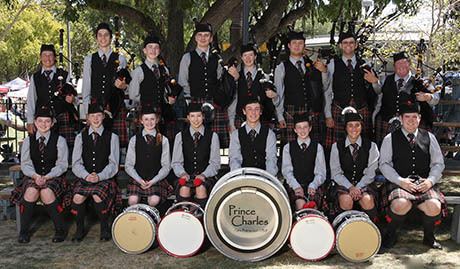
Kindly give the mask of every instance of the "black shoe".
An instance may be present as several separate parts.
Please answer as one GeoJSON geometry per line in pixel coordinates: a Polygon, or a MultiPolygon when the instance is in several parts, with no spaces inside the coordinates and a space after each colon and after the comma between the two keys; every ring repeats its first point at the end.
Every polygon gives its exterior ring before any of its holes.
{"type": "Polygon", "coordinates": [[[111,240],[111,233],[106,231],[102,232],[101,231],[100,240],[100,241],[104,241],[106,242],[111,240]]]}
{"type": "Polygon", "coordinates": [[[387,232],[384,236],[382,242],[382,247],[385,249],[389,249],[393,247],[397,242],[398,236],[396,232],[387,232]]]}
{"type": "Polygon", "coordinates": [[[424,239],[423,242],[423,244],[428,246],[433,249],[437,249],[441,250],[442,249],[442,245],[438,242],[435,240],[428,240],[424,239]]]}
{"type": "Polygon", "coordinates": [[[78,229],[77,227],[77,230],[73,238],[72,237],[72,241],[74,241],[81,242],[85,236],[85,234],[84,229],[78,229]]]}
{"type": "Polygon", "coordinates": [[[21,243],[29,243],[30,241],[30,236],[26,233],[20,233],[20,234],[18,238],[18,242],[21,243]]]}
{"type": "Polygon", "coordinates": [[[65,230],[58,229],[60,230],[56,230],[55,233],[54,237],[52,238],[52,242],[55,243],[57,243],[65,241],[66,235],[66,234],[65,230]]]}

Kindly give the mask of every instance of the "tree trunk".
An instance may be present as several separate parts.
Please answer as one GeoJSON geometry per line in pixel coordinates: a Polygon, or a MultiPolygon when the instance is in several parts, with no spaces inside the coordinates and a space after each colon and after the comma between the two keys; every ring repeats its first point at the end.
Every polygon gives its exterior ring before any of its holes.
{"type": "Polygon", "coordinates": [[[172,74],[178,74],[179,69],[179,65],[182,55],[184,51],[184,11],[179,8],[179,0],[170,0],[167,7],[168,9],[168,20],[167,24],[168,30],[166,44],[162,46],[165,57],[169,68],[172,74]]]}
{"type": "Polygon", "coordinates": [[[242,4],[239,4],[233,11],[231,15],[231,20],[232,22],[230,28],[230,40],[229,40],[232,45],[238,42],[242,37],[242,4]]]}

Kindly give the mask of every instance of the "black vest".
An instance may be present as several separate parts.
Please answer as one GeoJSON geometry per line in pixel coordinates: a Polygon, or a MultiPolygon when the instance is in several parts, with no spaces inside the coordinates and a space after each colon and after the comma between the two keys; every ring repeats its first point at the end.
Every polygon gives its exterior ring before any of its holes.
{"type": "Polygon", "coordinates": [[[190,64],[188,72],[189,72],[189,82],[190,86],[191,96],[197,98],[205,98],[211,100],[215,97],[215,95],[218,85],[217,71],[218,65],[218,59],[213,53],[209,53],[208,61],[206,65],[204,65],[199,54],[194,50],[190,52],[190,64]]]}
{"type": "Polygon", "coordinates": [[[104,68],[102,60],[97,51],[92,55],[91,64],[91,98],[95,98],[100,103],[105,105],[109,102],[112,92],[114,82],[116,77],[117,67],[115,62],[119,57],[118,53],[112,52],[107,60],[107,66],[104,68]]]}
{"type": "Polygon", "coordinates": [[[55,167],[58,156],[57,143],[59,136],[56,132],[51,132],[48,142],[45,147],[43,155],[39,151],[39,142],[36,138],[36,133],[29,137],[30,147],[30,156],[35,169],[36,173],[43,176],[49,173],[53,167],[55,167]]]}
{"type": "Polygon", "coordinates": [[[291,157],[291,161],[293,168],[294,176],[298,183],[303,186],[307,186],[313,181],[314,177],[314,171],[316,159],[318,144],[317,142],[311,141],[305,152],[301,148],[296,140],[289,142],[289,152],[291,157]]]}
{"type": "Polygon", "coordinates": [[[146,102],[151,104],[156,107],[163,102],[163,97],[165,86],[161,79],[156,78],[153,71],[144,63],[141,66],[144,76],[143,80],[140,84],[140,88],[139,90],[140,94],[140,98],[141,104],[146,102]]]}
{"type": "Polygon", "coordinates": [[[193,141],[194,139],[190,133],[190,129],[187,128],[181,132],[182,138],[182,147],[184,159],[184,168],[187,173],[191,176],[195,176],[201,174],[205,170],[209,163],[211,147],[213,132],[209,129],[205,127],[204,135],[200,139],[196,148],[195,149],[193,141]]]}
{"type": "Polygon", "coordinates": [[[99,136],[97,141],[96,146],[94,146],[92,133],[90,136],[89,134],[89,130],[90,129],[86,128],[81,132],[83,145],[82,150],[82,156],[83,164],[87,172],[91,173],[93,172],[100,173],[109,163],[109,158],[111,151],[111,139],[112,133],[105,128],[101,136],[99,136]]]}
{"type": "Polygon", "coordinates": [[[136,162],[134,167],[136,171],[142,179],[146,180],[150,180],[158,173],[161,168],[162,144],[156,145],[156,142],[152,145],[147,144],[145,139],[141,132],[136,135],[136,142],[135,146],[136,162]]]}
{"type": "MultiPolygon", "coordinates": [[[[312,67],[305,67],[305,75],[302,77],[296,66],[289,60],[284,61],[285,73],[284,83],[285,89],[285,98],[284,105],[293,105],[297,107],[302,107],[306,106],[316,112],[321,112],[323,109],[323,100],[324,98],[322,85],[321,72],[312,67]]],[[[305,63],[308,63],[312,66],[310,59],[304,59],[305,63]]]]}
{"type": "Polygon", "coordinates": [[[368,165],[369,153],[371,146],[371,141],[367,139],[362,137],[362,141],[361,146],[358,151],[358,156],[356,161],[354,162],[351,152],[349,147],[345,147],[345,141],[344,139],[337,142],[337,147],[340,161],[340,165],[345,177],[355,186],[361,179],[363,176],[364,169],[366,169],[368,165]]]}
{"type": "MultiPolygon", "coordinates": [[[[386,121],[399,114],[399,105],[408,101],[409,99],[412,103],[417,101],[412,89],[414,84],[406,85],[404,87],[411,90],[409,92],[405,91],[398,92],[397,85],[395,81],[395,73],[386,78],[384,83],[382,87],[382,104],[380,114],[385,122],[386,121]]],[[[413,80],[411,79],[409,83],[413,80]]]]}
{"type": "Polygon", "coordinates": [[[352,98],[353,98],[356,105],[358,109],[361,108],[367,104],[367,89],[364,78],[364,73],[360,67],[364,62],[359,58],[352,73],[350,73],[346,65],[341,58],[335,56],[334,61],[333,88],[334,100],[336,102],[342,107],[349,106],[352,98]]]}
{"type": "Polygon", "coordinates": [[[244,126],[238,129],[238,136],[241,148],[241,153],[243,160],[242,167],[254,167],[262,169],[266,169],[266,146],[269,128],[265,126],[261,125],[260,131],[256,137],[254,142],[251,142],[251,139],[244,126]]]}
{"type": "Polygon", "coordinates": [[[423,178],[429,177],[431,156],[429,151],[430,145],[430,140],[428,132],[419,128],[418,135],[416,138],[416,146],[412,149],[408,140],[400,128],[391,134],[392,142],[392,148],[393,152],[392,159],[394,170],[402,177],[407,177],[411,175],[417,175],[423,178]]]}
{"type": "Polygon", "coordinates": [[[44,73],[42,74],[40,69],[33,75],[37,98],[36,103],[36,108],[40,107],[44,105],[50,107],[53,111],[57,109],[59,110],[62,105],[58,103],[55,94],[57,87],[59,83],[58,77],[61,76],[63,77],[62,81],[63,85],[66,81],[68,74],[69,73],[63,70],[57,69],[56,73],[54,73],[53,77],[49,83],[44,73]]]}

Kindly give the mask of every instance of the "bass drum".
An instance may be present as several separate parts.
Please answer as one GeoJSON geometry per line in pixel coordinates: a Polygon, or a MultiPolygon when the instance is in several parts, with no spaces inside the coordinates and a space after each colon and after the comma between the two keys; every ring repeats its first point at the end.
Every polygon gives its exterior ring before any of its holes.
{"type": "Polygon", "coordinates": [[[136,204],[125,209],[124,212],[117,216],[112,225],[112,235],[114,243],[124,252],[130,254],[139,254],[145,252],[153,245],[157,231],[157,226],[160,221],[160,213],[156,208],[143,204],[136,204]]]}
{"type": "Polygon", "coordinates": [[[242,168],[226,174],[217,182],[209,196],[204,218],[205,228],[209,239],[215,248],[228,257],[240,261],[249,261],[253,262],[265,259],[276,253],[285,243],[288,239],[292,222],[291,210],[287,193],[280,181],[275,177],[263,170],[255,168],[242,168]]]}
{"type": "Polygon", "coordinates": [[[381,235],[379,230],[375,224],[370,219],[366,213],[354,210],[346,211],[338,215],[333,222],[333,226],[336,231],[336,248],[340,255],[347,260],[353,262],[364,262],[370,259],[379,251],[381,243],[381,235]]]}

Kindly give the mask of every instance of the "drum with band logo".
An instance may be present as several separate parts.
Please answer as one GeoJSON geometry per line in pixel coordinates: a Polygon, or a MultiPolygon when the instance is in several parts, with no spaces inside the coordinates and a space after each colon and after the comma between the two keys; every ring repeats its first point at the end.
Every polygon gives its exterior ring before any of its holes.
{"type": "Polygon", "coordinates": [[[227,257],[241,261],[260,261],[273,255],[284,245],[288,238],[292,222],[291,210],[287,193],[280,181],[275,177],[263,170],[255,168],[242,168],[230,172],[225,175],[217,182],[209,196],[204,218],[205,227],[209,239],[215,248],[227,257]]]}
{"type": "Polygon", "coordinates": [[[340,255],[347,260],[353,262],[363,262],[372,258],[379,250],[381,243],[381,235],[379,230],[375,224],[370,219],[366,213],[354,210],[350,210],[342,213],[335,218],[333,222],[333,226],[336,231],[336,248],[340,255]]]}
{"type": "Polygon", "coordinates": [[[290,245],[293,251],[301,258],[308,261],[317,261],[327,257],[334,247],[335,241],[335,233],[333,228],[322,212],[314,209],[302,209],[294,213],[295,224],[293,224],[289,240],[290,240],[290,245]]]}
{"type": "Polygon", "coordinates": [[[157,230],[157,226],[160,221],[160,213],[156,208],[143,204],[136,204],[125,209],[114,221],[112,227],[112,235],[114,243],[124,252],[130,254],[139,254],[148,250],[153,244],[156,237],[157,230]]]}
{"type": "Polygon", "coordinates": [[[190,257],[196,254],[201,248],[204,242],[205,234],[202,222],[204,211],[199,205],[191,202],[179,202],[170,207],[158,226],[158,231],[157,238],[160,248],[168,254],[175,257],[190,257]]]}

